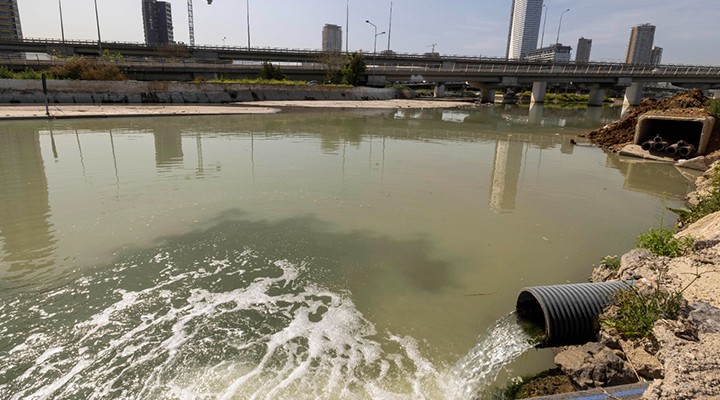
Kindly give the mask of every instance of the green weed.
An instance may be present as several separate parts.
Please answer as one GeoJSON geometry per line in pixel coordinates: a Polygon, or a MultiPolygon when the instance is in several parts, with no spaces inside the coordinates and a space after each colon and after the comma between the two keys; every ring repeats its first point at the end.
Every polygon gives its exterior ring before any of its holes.
{"type": "Polygon", "coordinates": [[[609,256],[610,255],[603,257],[600,261],[600,263],[606,266],[615,271],[619,270],[619,269],[621,265],[620,259],[617,255],[609,256]]]}
{"type": "Polygon", "coordinates": [[[681,292],[671,293],[657,285],[648,292],[644,292],[635,286],[618,291],[613,298],[611,312],[604,314],[601,318],[601,326],[605,328],[615,328],[623,338],[645,338],[651,336],[654,323],[660,319],[677,319],[684,302],[681,292]]]}
{"type": "Polygon", "coordinates": [[[706,106],[707,111],[718,117],[720,117],[720,100],[718,99],[709,99],[706,106]]]}
{"type": "Polygon", "coordinates": [[[674,237],[674,231],[668,228],[661,227],[659,228],[652,228],[638,236],[636,242],[637,247],[649,250],[652,253],[659,256],[678,257],[684,254],[694,246],[694,239],[687,237],[678,239],[674,237]]]}

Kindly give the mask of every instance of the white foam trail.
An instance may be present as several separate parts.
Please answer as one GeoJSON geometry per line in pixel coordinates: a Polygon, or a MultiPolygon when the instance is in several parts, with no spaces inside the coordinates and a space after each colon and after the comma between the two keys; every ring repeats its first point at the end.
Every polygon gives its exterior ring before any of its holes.
{"type": "MultiPolygon", "coordinates": [[[[248,249],[190,263],[190,270],[179,270],[172,252],[161,251],[145,260],[159,267],[152,286],[133,290],[121,286],[112,295],[113,301],[69,327],[66,333],[34,332],[13,349],[23,364],[32,365],[12,381],[0,386],[0,391],[13,390],[14,398],[68,398],[209,399],[396,399],[400,400],[470,398],[485,389],[506,364],[531,346],[510,316],[500,320],[450,372],[428,360],[421,345],[415,338],[378,332],[356,307],[348,293],[331,291],[307,280],[309,264],[266,260],[248,249]],[[237,285],[213,290],[213,284],[228,279],[237,280],[237,285]]],[[[60,297],[70,298],[108,277],[101,275],[84,281],[79,289],[60,288],[48,297],[48,301],[60,301],[60,297]]],[[[113,270],[110,274],[133,274],[148,265],[140,263],[113,270]]],[[[11,359],[0,352],[0,361],[11,359]]]]}

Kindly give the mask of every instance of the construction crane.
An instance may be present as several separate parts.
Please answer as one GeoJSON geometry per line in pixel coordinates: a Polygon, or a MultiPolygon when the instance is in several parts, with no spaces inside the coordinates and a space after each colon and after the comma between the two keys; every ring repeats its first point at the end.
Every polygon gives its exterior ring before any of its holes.
{"type": "MultiPolygon", "coordinates": [[[[195,46],[194,29],[193,3],[191,2],[194,0],[187,0],[188,13],[189,33],[189,37],[190,45],[194,47],[195,46]]],[[[207,4],[210,5],[212,4],[213,0],[207,0],[207,4]]]]}
{"type": "Polygon", "coordinates": [[[431,47],[431,53],[435,54],[435,47],[438,45],[435,43],[433,44],[428,45],[425,47],[431,47]]]}

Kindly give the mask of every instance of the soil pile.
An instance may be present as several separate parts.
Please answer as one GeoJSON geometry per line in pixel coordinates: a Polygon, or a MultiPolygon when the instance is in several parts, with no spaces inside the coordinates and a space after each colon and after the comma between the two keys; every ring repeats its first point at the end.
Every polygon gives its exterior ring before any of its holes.
{"type": "MultiPolygon", "coordinates": [[[[678,116],[699,117],[713,115],[704,109],[707,100],[701,90],[695,89],[688,92],[681,93],[675,96],[658,101],[651,99],[646,99],[637,107],[632,110],[623,118],[613,123],[581,136],[589,139],[599,147],[616,151],[633,141],[637,122],[640,116],[647,113],[678,116]]],[[[709,144],[708,153],[720,149],[720,140],[716,139],[720,136],[720,123],[716,123],[713,135],[715,139],[709,144]]]]}

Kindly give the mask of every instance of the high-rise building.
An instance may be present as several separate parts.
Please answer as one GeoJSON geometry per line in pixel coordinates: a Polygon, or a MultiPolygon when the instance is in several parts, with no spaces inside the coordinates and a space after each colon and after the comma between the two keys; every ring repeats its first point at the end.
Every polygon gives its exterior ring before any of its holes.
{"type": "Polygon", "coordinates": [[[655,46],[654,46],[651,52],[651,64],[654,65],[660,65],[662,60],[663,48],[655,46]]]}
{"type": "Polygon", "coordinates": [[[511,12],[506,55],[506,59],[520,59],[533,50],[537,49],[540,25],[543,8],[543,0],[513,0],[511,12]]]}
{"type": "Polygon", "coordinates": [[[642,24],[632,28],[625,61],[628,64],[652,64],[652,51],[654,40],[655,31],[656,27],[651,24],[642,24]]]}
{"type": "Polygon", "coordinates": [[[171,3],[154,0],[142,0],[142,9],[146,44],[151,45],[174,43],[171,3]]]}
{"type": "Polygon", "coordinates": [[[581,37],[578,42],[576,52],[575,63],[586,63],[590,61],[590,56],[592,45],[592,39],[589,39],[581,37]]]}
{"type": "Polygon", "coordinates": [[[329,52],[342,52],[342,29],[339,25],[327,24],[323,27],[322,34],[322,50],[329,52]]]}
{"type": "Polygon", "coordinates": [[[22,40],[23,37],[22,32],[20,17],[18,10],[17,0],[0,0],[0,40],[22,40]]]}

